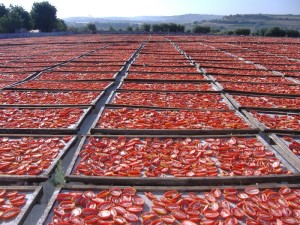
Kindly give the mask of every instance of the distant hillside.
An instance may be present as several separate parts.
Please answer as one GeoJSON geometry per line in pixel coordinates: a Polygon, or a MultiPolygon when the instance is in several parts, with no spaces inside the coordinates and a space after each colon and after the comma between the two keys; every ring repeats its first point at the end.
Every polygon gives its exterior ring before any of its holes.
{"type": "Polygon", "coordinates": [[[168,22],[179,23],[191,23],[195,21],[211,20],[218,19],[222,18],[222,16],[215,15],[193,14],[184,14],[186,15],[166,16],[149,16],[127,17],[105,17],[101,18],[85,17],[73,17],[64,19],[67,24],[76,22],[79,23],[85,22],[102,23],[160,23],[165,22],[170,23],[168,22]]]}
{"type": "Polygon", "coordinates": [[[85,17],[73,17],[64,19],[66,23],[69,27],[82,28],[88,23],[95,23],[98,30],[125,30],[129,27],[137,31],[141,24],[146,23],[152,24],[167,23],[177,23],[185,26],[185,30],[192,30],[195,25],[206,26],[210,26],[215,32],[213,33],[224,32],[241,28],[249,28],[253,31],[264,28],[268,28],[277,26],[286,29],[291,29],[300,30],[300,15],[279,15],[257,14],[241,14],[224,16],[199,14],[184,14],[186,15],[164,16],[149,16],[127,17],[105,17],[101,18],[85,17]]]}
{"type": "Polygon", "coordinates": [[[263,28],[268,28],[276,26],[281,27],[285,29],[293,29],[300,30],[300,15],[280,15],[258,14],[246,14],[244,15],[238,14],[234,15],[225,16],[221,18],[204,21],[200,22],[199,26],[200,25],[210,26],[218,29],[225,30],[233,30],[239,28],[250,28],[251,30],[255,30],[263,28]]]}

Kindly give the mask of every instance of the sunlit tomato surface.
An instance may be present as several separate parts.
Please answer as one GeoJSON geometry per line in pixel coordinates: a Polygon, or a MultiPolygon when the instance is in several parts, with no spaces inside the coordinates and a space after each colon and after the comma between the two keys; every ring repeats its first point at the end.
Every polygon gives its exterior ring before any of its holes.
{"type": "Polygon", "coordinates": [[[42,109],[26,108],[22,109],[14,108],[5,108],[0,110],[0,128],[47,128],[51,129],[58,128],[69,128],[73,126],[79,122],[84,113],[84,109],[78,108],[46,108],[42,109]]]}
{"type": "Polygon", "coordinates": [[[251,111],[251,114],[260,122],[264,124],[267,128],[272,129],[281,129],[296,130],[300,130],[300,115],[298,114],[290,114],[286,113],[282,114],[274,113],[264,113],[255,111],[251,111]]]}
{"type": "Polygon", "coordinates": [[[205,109],[203,108],[212,109],[229,109],[228,105],[220,94],[206,94],[190,93],[192,94],[186,93],[179,93],[147,92],[130,92],[118,92],[115,96],[111,103],[119,105],[130,105],[147,106],[151,106],[167,108],[192,108],[205,109]]]}
{"type": "Polygon", "coordinates": [[[110,79],[114,79],[115,73],[111,72],[105,73],[94,73],[76,72],[72,72],[74,73],[68,72],[45,72],[41,74],[34,80],[55,80],[59,81],[66,80],[95,80],[110,79]]]}
{"type": "MultiPolygon", "coordinates": [[[[90,137],[84,145],[79,155],[78,163],[73,172],[75,175],[98,176],[108,176],[163,177],[167,176],[178,177],[233,176],[253,176],[279,174],[291,174],[292,172],[288,170],[281,164],[280,159],[276,158],[273,152],[267,148],[256,138],[242,138],[238,137],[226,138],[208,138],[204,139],[188,138],[168,138],[164,139],[154,138],[127,138],[123,137],[115,138],[104,138],[90,137]]],[[[214,198],[219,198],[221,194],[217,191],[213,191],[214,198]]],[[[243,199],[249,198],[246,196],[237,196],[243,199]]]]}
{"type": "Polygon", "coordinates": [[[137,108],[132,109],[128,108],[116,108],[114,109],[105,109],[97,124],[97,128],[124,129],[158,129],[162,130],[167,129],[200,129],[204,130],[221,129],[251,129],[251,127],[237,114],[233,111],[211,111],[189,110],[157,110],[137,108]]]}
{"type": "Polygon", "coordinates": [[[197,81],[198,80],[208,80],[201,74],[183,74],[177,73],[179,74],[158,73],[129,73],[126,78],[126,79],[130,80],[131,79],[153,80],[193,80],[197,81]]]}
{"type": "Polygon", "coordinates": [[[53,90],[57,89],[62,90],[103,90],[107,88],[111,83],[112,82],[106,81],[89,82],[81,81],[76,82],[68,81],[28,81],[28,82],[14,86],[15,88],[36,89],[49,89],[53,90]]]}
{"type": "Polygon", "coordinates": [[[1,72],[14,73],[20,73],[27,72],[31,73],[32,72],[36,72],[40,70],[44,69],[44,67],[1,67],[0,65],[0,70],[1,72]]]}
{"type": "Polygon", "coordinates": [[[0,89],[4,88],[14,83],[14,81],[0,81],[0,89]]]}
{"type": "Polygon", "coordinates": [[[144,209],[144,200],[141,196],[137,195],[136,191],[132,188],[135,192],[128,192],[127,189],[111,188],[111,189],[98,192],[90,191],[73,191],[71,192],[67,191],[58,194],[56,198],[57,203],[53,211],[53,215],[50,224],[110,224],[116,225],[119,224],[130,224],[138,222],[139,225],[141,221],[140,218],[141,213],[144,209]],[[143,202],[137,205],[135,199],[142,199],[143,202]],[[118,195],[115,194],[117,191],[118,195]]]}
{"type": "Polygon", "coordinates": [[[88,67],[97,67],[114,66],[123,66],[124,62],[124,61],[121,60],[117,61],[85,61],[80,61],[81,58],[78,59],[70,62],[69,62],[63,65],[69,66],[73,66],[88,67]]]}
{"type": "Polygon", "coordinates": [[[231,95],[240,105],[242,107],[253,107],[272,108],[292,108],[297,109],[295,108],[300,108],[300,97],[289,98],[281,97],[261,96],[256,96],[236,95],[231,95]]]}
{"type": "Polygon", "coordinates": [[[254,84],[250,83],[243,83],[225,82],[221,82],[222,87],[223,85],[224,90],[231,90],[249,92],[264,93],[281,94],[296,95],[300,95],[300,85],[296,85],[280,84],[277,83],[273,84],[262,84],[258,83],[254,84]]]}
{"type": "Polygon", "coordinates": [[[263,70],[247,70],[233,69],[215,68],[210,68],[204,67],[205,71],[206,69],[207,74],[212,74],[210,75],[217,74],[235,75],[239,75],[256,76],[274,76],[274,75],[271,71],[263,70]]]}
{"type": "Polygon", "coordinates": [[[66,145],[70,142],[71,138],[70,136],[64,136],[66,137],[40,138],[29,137],[17,138],[1,137],[0,140],[0,174],[13,175],[40,175],[51,166],[53,161],[58,157],[66,145]]]}
{"type": "Polygon", "coordinates": [[[299,158],[300,156],[300,142],[299,137],[285,136],[284,135],[283,140],[287,142],[286,143],[288,147],[294,154],[298,155],[299,158]]]}
{"type": "Polygon", "coordinates": [[[127,82],[125,81],[120,88],[122,89],[129,90],[148,90],[169,91],[216,91],[214,88],[211,83],[191,83],[187,82],[181,83],[179,82],[175,83],[159,82],[161,83],[147,82],[127,82]]]}
{"type": "Polygon", "coordinates": [[[136,60],[133,65],[140,66],[147,66],[156,67],[160,66],[165,67],[176,67],[187,66],[191,66],[191,63],[189,61],[182,59],[184,60],[176,60],[172,61],[164,60],[152,60],[146,59],[144,60],[136,60]]]}
{"type": "Polygon", "coordinates": [[[170,67],[160,66],[136,66],[132,65],[129,69],[129,72],[153,72],[174,73],[194,73],[198,72],[197,68],[193,66],[178,66],[170,67]]]}
{"type": "Polygon", "coordinates": [[[68,66],[67,64],[65,65],[64,65],[57,67],[54,68],[53,71],[58,71],[75,72],[87,72],[92,71],[96,72],[105,71],[118,71],[123,67],[121,66],[104,65],[102,66],[79,66],[81,65],[75,66],[68,66]]]}
{"type": "Polygon", "coordinates": [[[13,222],[15,218],[19,215],[23,207],[26,203],[27,201],[27,197],[26,193],[22,193],[18,191],[15,191],[3,189],[0,188],[0,221],[1,225],[3,221],[4,224],[13,222]]]}
{"type": "Polygon", "coordinates": [[[0,73],[0,83],[10,81],[21,81],[27,77],[30,76],[30,73],[15,73],[17,74],[13,73],[0,73]]]}
{"type": "Polygon", "coordinates": [[[265,83],[270,83],[287,84],[294,84],[294,82],[285,78],[277,76],[278,77],[262,76],[236,76],[216,75],[212,75],[212,77],[218,81],[223,81],[242,82],[246,82],[265,83]]]}
{"type": "Polygon", "coordinates": [[[271,70],[277,70],[282,71],[280,70],[287,71],[285,70],[290,71],[299,71],[300,69],[300,65],[298,62],[297,64],[295,63],[294,65],[290,64],[286,65],[268,65],[267,68],[271,70]]]}
{"type": "Polygon", "coordinates": [[[14,91],[6,90],[0,92],[0,104],[7,105],[69,105],[88,104],[92,104],[98,98],[101,93],[97,92],[87,92],[89,91],[82,92],[76,91],[58,92],[36,91],[14,91]]]}
{"type": "Polygon", "coordinates": [[[295,80],[295,78],[299,81],[300,76],[300,72],[298,71],[279,71],[286,76],[289,76],[294,78],[295,80]]]}
{"type": "Polygon", "coordinates": [[[257,69],[255,65],[251,64],[248,64],[244,62],[232,64],[224,63],[218,62],[220,63],[212,63],[207,62],[203,63],[200,63],[201,67],[206,68],[214,67],[217,68],[223,68],[227,69],[225,68],[238,69],[257,69]]]}
{"type": "MultiPolygon", "coordinates": [[[[174,219],[180,224],[194,225],[195,224],[209,225],[218,224],[234,225],[247,223],[248,224],[299,224],[299,209],[293,209],[294,206],[285,206],[278,203],[277,202],[285,201],[287,195],[280,193],[287,187],[283,187],[279,189],[259,189],[254,186],[249,186],[244,189],[226,188],[223,190],[219,190],[221,193],[220,199],[216,199],[212,202],[208,200],[205,196],[212,194],[213,190],[206,192],[191,192],[189,193],[173,191],[171,192],[180,197],[173,201],[172,197],[165,196],[170,190],[162,194],[157,195],[150,192],[145,193],[152,205],[151,211],[147,210],[142,214],[142,224],[157,224],[157,221],[164,221],[164,218],[168,218],[170,222],[166,224],[175,224],[174,219]],[[227,204],[221,203],[228,200],[220,200],[223,199],[233,199],[235,197],[236,201],[227,202],[227,204]],[[246,199],[241,199],[236,196],[244,196],[245,194],[250,196],[246,199]],[[286,215],[283,214],[284,211],[290,211],[290,214],[286,215]],[[217,204],[221,206],[217,209],[212,207],[217,204]],[[168,207],[172,203],[172,208],[168,207]]],[[[288,189],[294,194],[298,193],[298,189],[288,189]]],[[[292,205],[298,200],[291,200],[292,205]]]]}

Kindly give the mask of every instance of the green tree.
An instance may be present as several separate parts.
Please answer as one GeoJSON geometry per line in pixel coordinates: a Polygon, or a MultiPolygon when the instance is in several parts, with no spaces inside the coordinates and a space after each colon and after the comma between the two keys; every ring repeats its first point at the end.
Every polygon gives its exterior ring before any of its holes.
{"type": "Polygon", "coordinates": [[[152,31],[156,33],[159,32],[161,32],[161,26],[158,24],[153,24],[152,27],[152,31]]]}
{"type": "Polygon", "coordinates": [[[227,35],[234,35],[234,31],[229,31],[228,30],[227,35]]]}
{"type": "Polygon", "coordinates": [[[152,27],[152,31],[155,32],[169,32],[173,33],[178,32],[184,32],[185,28],[184,26],[179,24],[173,23],[168,23],[170,24],[164,23],[160,23],[162,24],[153,24],[152,27]]]}
{"type": "Polygon", "coordinates": [[[170,23],[168,24],[169,26],[168,31],[171,32],[184,32],[185,28],[184,26],[179,24],[174,23],[170,23]]]}
{"type": "Polygon", "coordinates": [[[64,20],[60,19],[57,19],[56,22],[56,26],[55,26],[57,31],[66,31],[68,28],[64,20]]]}
{"type": "Polygon", "coordinates": [[[126,29],[126,31],[131,32],[133,31],[133,27],[132,26],[128,26],[126,29]]]}
{"type": "Polygon", "coordinates": [[[217,28],[212,28],[214,29],[211,29],[210,33],[215,34],[220,34],[221,33],[221,29],[217,28]]]}
{"type": "Polygon", "coordinates": [[[265,36],[265,32],[266,33],[268,29],[266,28],[262,28],[257,30],[253,33],[253,35],[258,36],[265,36]]]}
{"type": "Polygon", "coordinates": [[[1,3],[0,6],[0,18],[4,16],[8,13],[8,9],[6,8],[4,4],[1,3]]]}
{"type": "Polygon", "coordinates": [[[15,13],[19,14],[20,18],[21,16],[22,22],[22,28],[31,29],[32,25],[31,27],[31,20],[30,15],[23,7],[19,6],[14,6],[10,5],[9,11],[11,12],[15,12],[15,13]]]}
{"type": "Polygon", "coordinates": [[[193,31],[194,33],[198,33],[205,34],[210,33],[211,29],[211,27],[205,26],[201,26],[197,25],[193,27],[193,31]]]}
{"type": "Polygon", "coordinates": [[[109,29],[109,31],[113,32],[116,31],[114,27],[110,26],[109,29]]]}
{"type": "Polygon", "coordinates": [[[274,27],[270,28],[270,29],[266,31],[265,36],[272,37],[282,37],[286,36],[286,31],[282,29],[279,27],[274,27]]]}
{"type": "Polygon", "coordinates": [[[151,25],[147,23],[144,23],[142,24],[140,29],[142,30],[140,31],[149,32],[150,32],[151,28],[151,25]]]}
{"type": "Polygon", "coordinates": [[[51,183],[56,187],[59,186],[63,186],[66,182],[64,175],[63,166],[62,167],[62,162],[60,159],[57,163],[56,167],[55,172],[51,179],[51,183]]]}
{"type": "Polygon", "coordinates": [[[23,21],[20,15],[16,12],[9,12],[8,14],[0,18],[0,32],[3,33],[14,33],[16,29],[18,29],[22,28],[23,22],[23,21]]]}
{"type": "Polygon", "coordinates": [[[248,36],[251,34],[251,30],[247,28],[239,28],[237,29],[233,32],[237,35],[241,35],[248,36]]]}
{"type": "Polygon", "coordinates": [[[56,7],[50,4],[49,2],[45,1],[43,2],[35,2],[32,7],[30,14],[32,18],[34,28],[37,29],[38,29],[44,32],[50,32],[55,28],[57,20],[56,13],[57,12],[56,7]]]}
{"type": "Polygon", "coordinates": [[[135,32],[140,32],[141,31],[139,26],[136,26],[134,29],[135,32]]]}
{"type": "Polygon", "coordinates": [[[287,30],[286,33],[287,36],[290,37],[300,37],[300,32],[297,30],[287,30]]]}
{"type": "Polygon", "coordinates": [[[88,30],[92,32],[94,34],[98,33],[97,32],[97,29],[95,24],[93,23],[88,23],[87,26],[88,30]]]}

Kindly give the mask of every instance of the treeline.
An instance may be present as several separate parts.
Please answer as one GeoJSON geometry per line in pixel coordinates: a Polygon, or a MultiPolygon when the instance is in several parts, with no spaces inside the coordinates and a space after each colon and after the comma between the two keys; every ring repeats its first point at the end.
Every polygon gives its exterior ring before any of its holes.
{"type": "Polygon", "coordinates": [[[0,33],[11,33],[28,31],[34,29],[39,30],[43,32],[60,31],[64,31],[68,29],[64,21],[56,16],[57,11],[56,7],[52,5],[49,2],[45,1],[43,2],[36,2],[34,3],[30,12],[27,12],[23,7],[10,5],[7,9],[4,4],[0,4],[0,33]]]}
{"type": "Polygon", "coordinates": [[[255,32],[252,33],[252,35],[257,36],[277,37],[300,37],[300,32],[298,30],[288,29],[286,30],[279,27],[274,27],[267,29],[268,28],[263,28],[255,31],[255,32]]]}
{"type": "Polygon", "coordinates": [[[229,31],[228,30],[227,35],[237,35],[250,36],[248,35],[256,36],[275,37],[300,37],[300,33],[298,30],[294,30],[290,29],[286,30],[279,27],[272,27],[270,28],[264,28],[256,30],[253,32],[251,32],[251,30],[247,28],[243,28],[237,29],[233,31],[229,31]]]}
{"type": "MultiPolygon", "coordinates": [[[[300,33],[298,30],[294,30],[290,29],[286,30],[279,27],[265,28],[256,30],[252,32],[250,28],[240,28],[233,30],[229,30],[221,31],[220,29],[216,29],[208,26],[193,25],[192,29],[186,31],[186,27],[184,25],[173,23],[168,23],[152,24],[144,23],[140,25],[128,26],[122,29],[114,27],[111,23],[109,29],[105,30],[98,30],[97,22],[96,24],[93,24],[93,29],[91,29],[92,24],[88,24],[88,25],[81,28],[81,30],[85,29],[85,31],[89,31],[93,30],[93,34],[100,31],[121,32],[144,32],[149,33],[147,32],[158,33],[183,33],[206,34],[228,35],[247,36],[251,36],[249,35],[255,36],[278,37],[300,37],[300,33]]],[[[67,29],[74,31],[80,32],[80,30],[74,30],[74,28],[70,29],[70,27],[67,29]]]]}
{"type": "Polygon", "coordinates": [[[193,26],[192,30],[185,30],[185,28],[183,25],[173,24],[172,23],[168,24],[163,23],[161,24],[156,24],[152,25],[148,24],[143,24],[140,28],[141,31],[158,33],[159,32],[166,32],[171,33],[182,32],[200,34],[212,34],[229,35],[248,36],[250,35],[255,36],[278,37],[300,37],[300,33],[298,30],[294,30],[290,29],[286,30],[279,27],[275,27],[259,29],[252,32],[251,29],[247,28],[239,28],[234,30],[226,31],[222,31],[214,29],[208,26],[204,26],[196,25],[193,26]]]}

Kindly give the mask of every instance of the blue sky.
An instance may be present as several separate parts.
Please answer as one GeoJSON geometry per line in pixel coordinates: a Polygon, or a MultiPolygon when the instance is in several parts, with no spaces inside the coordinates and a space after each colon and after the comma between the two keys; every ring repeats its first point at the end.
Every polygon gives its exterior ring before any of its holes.
{"type": "MultiPolygon", "coordinates": [[[[240,14],[262,13],[271,14],[300,14],[300,0],[47,0],[58,9],[57,16],[60,18],[75,16],[106,17],[111,16],[123,16],[127,17],[132,16],[141,16],[176,15],[192,13],[203,14],[215,14],[219,15],[240,14]]],[[[7,6],[10,4],[23,6],[26,10],[30,11],[33,2],[39,2],[42,0],[0,0],[0,2],[7,6]]]]}

